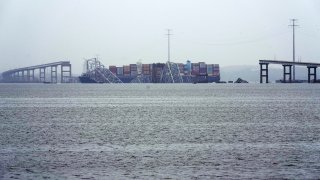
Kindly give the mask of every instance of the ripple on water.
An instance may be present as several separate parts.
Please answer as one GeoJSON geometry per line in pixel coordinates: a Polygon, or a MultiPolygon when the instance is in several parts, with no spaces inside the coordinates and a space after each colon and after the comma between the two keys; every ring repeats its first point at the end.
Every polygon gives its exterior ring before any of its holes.
{"type": "Polygon", "coordinates": [[[239,85],[158,85],[150,84],[148,89],[145,85],[123,86],[70,84],[54,86],[10,84],[0,85],[0,179],[98,179],[102,178],[115,179],[137,178],[142,179],[182,179],[199,178],[203,179],[226,178],[252,178],[271,179],[275,178],[300,179],[316,179],[320,173],[320,127],[319,120],[320,108],[319,87],[306,85],[278,85],[272,84],[265,86],[259,84],[239,85]]]}

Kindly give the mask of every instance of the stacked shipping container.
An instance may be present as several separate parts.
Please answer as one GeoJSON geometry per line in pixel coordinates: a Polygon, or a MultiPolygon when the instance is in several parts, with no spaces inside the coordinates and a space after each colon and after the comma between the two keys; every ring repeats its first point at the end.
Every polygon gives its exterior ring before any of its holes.
{"type": "Polygon", "coordinates": [[[208,76],[212,76],[213,74],[213,64],[207,64],[207,72],[208,76]]]}
{"type": "Polygon", "coordinates": [[[137,74],[137,65],[135,64],[130,64],[130,72],[131,76],[137,76],[138,72],[137,74]]]}
{"type": "Polygon", "coordinates": [[[207,73],[207,64],[206,66],[205,62],[199,62],[199,75],[206,75],[207,73]]]}
{"type": "MultiPolygon", "coordinates": [[[[138,74],[138,69],[140,73],[141,74],[145,76],[152,76],[152,82],[156,83],[159,82],[162,72],[163,69],[165,64],[164,63],[144,64],[139,63],[141,64],[136,64],[124,65],[123,67],[109,66],[109,70],[114,74],[118,75],[120,77],[133,78],[137,76],[138,74]]],[[[205,62],[193,63],[189,62],[188,60],[186,64],[181,63],[177,63],[180,73],[183,77],[184,75],[188,76],[190,75],[195,76],[208,76],[209,79],[220,79],[220,71],[219,64],[206,64],[205,62]]]]}
{"type": "Polygon", "coordinates": [[[117,75],[118,75],[122,76],[123,74],[123,67],[117,67],[117,75]]]}
{"type": "Polygon", "coordinates": [[[145,75],[151,75],[151,67],[153,67],[149,64],[142,64],[142,74],[145,75]]]}
{"type": "Polygon", "coordinates": [[[219,64],[214,64],[213,67],[213,76],[219,76],[220,74],[219,64]]]}
{"type": "Polygon", "coordinates": [[[114,74],[116,75],[117,73],[117,67],[115,66],[109,66],[109,70],[114,74]]]}
{"type": "Polygon", "coordinates": [[[124,76],[130,76],[131,75],[130,72],[130,66],[129,65],[125,65],[123,66],[124,76]]]}
{"type": "Polygon", "coordinates": [[[191,75],[199,75],[199,69],[200,71],[199,63],[191,63],[191,67],[192,71],[191,70],[191,75]]]}

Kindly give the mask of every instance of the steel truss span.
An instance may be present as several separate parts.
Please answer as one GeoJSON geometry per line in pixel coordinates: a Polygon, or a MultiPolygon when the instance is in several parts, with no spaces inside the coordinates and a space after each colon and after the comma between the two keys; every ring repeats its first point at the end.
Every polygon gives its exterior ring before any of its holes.
{"type": "Polygon", "coordinates": [[[85,65],[86,71],[83,75],[98,83],[123,83],[121,80],[108,69],[96,58],[91,58],[93,59],[89,59],[85,60],[85,65]]]}

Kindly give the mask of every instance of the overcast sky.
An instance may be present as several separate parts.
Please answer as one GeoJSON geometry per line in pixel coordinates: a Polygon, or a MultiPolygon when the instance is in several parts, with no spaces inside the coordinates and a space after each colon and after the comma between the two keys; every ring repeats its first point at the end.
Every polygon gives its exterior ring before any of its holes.
{"type": "Polygon", "coordinates": [[[297,18],[299,26],[296,30],[296,60],[320,62],[320,0],[314,0],[0,0],[0,72],[14,68],[53,62],[63,60],[71,61],[74,73],[81,74],[84,58],[98,57],[106,65],[119,65],[135,63],[139,60],[143,63],[162,62],[167,61],[167,44],[166,29],[172,29],[171,46],[171,61],[178,62],[184,62],[188,59],[195,62],[204,61],[208,63],[217,63],[221,66],[238,65],[257,65],[259,59],[265,59],[292,60],[292,29],[288,26],[291,18],[297,18]]]}

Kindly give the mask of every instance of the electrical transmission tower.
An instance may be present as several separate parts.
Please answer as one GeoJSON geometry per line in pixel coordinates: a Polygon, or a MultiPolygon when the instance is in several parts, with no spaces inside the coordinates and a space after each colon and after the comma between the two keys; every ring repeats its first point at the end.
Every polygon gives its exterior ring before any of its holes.
{"type": "MultiPolygon", "coordinates": [[[[293,24],[288,25],[292,27],[293,31],[293,62],[295,62],[295,27],[299,26],[294,23],[298,20],[296,19],[291,19],[292,23],[293,24]]],[[[293,65],[293,81],[295,81],[295,65],[293,65]]]]}
{"type": "Polygon", "coordinates": [[[170,63],[170,36],[173,34],[170,34],[170,31],[172,30],[168,29],[167,28],[168,33],[166,34],[168,37],[168,60],[170,63]]]}
{"type": "Polygon", "coordinates": [[[104,65],[96,58],[91,58],[93,59],[89,59],[85,60],[85,65],[86,71],[83,75],[89,78],[93,81],[99,83],[122,83],[122,81],[108,69],[104,67],[104,65]]]}
{"type": "Polygon", "coordinates": [[[183,83],[183,80],[181,75],[180,72],[178,64],[174,63],[173,64],[170,60],[170,36],[173,35],[169,32],[172,30],[168,29],[168,33],[166,34],[168,37],[168,59],[163,69],[160,80],[161,83],[183,83]]]}

